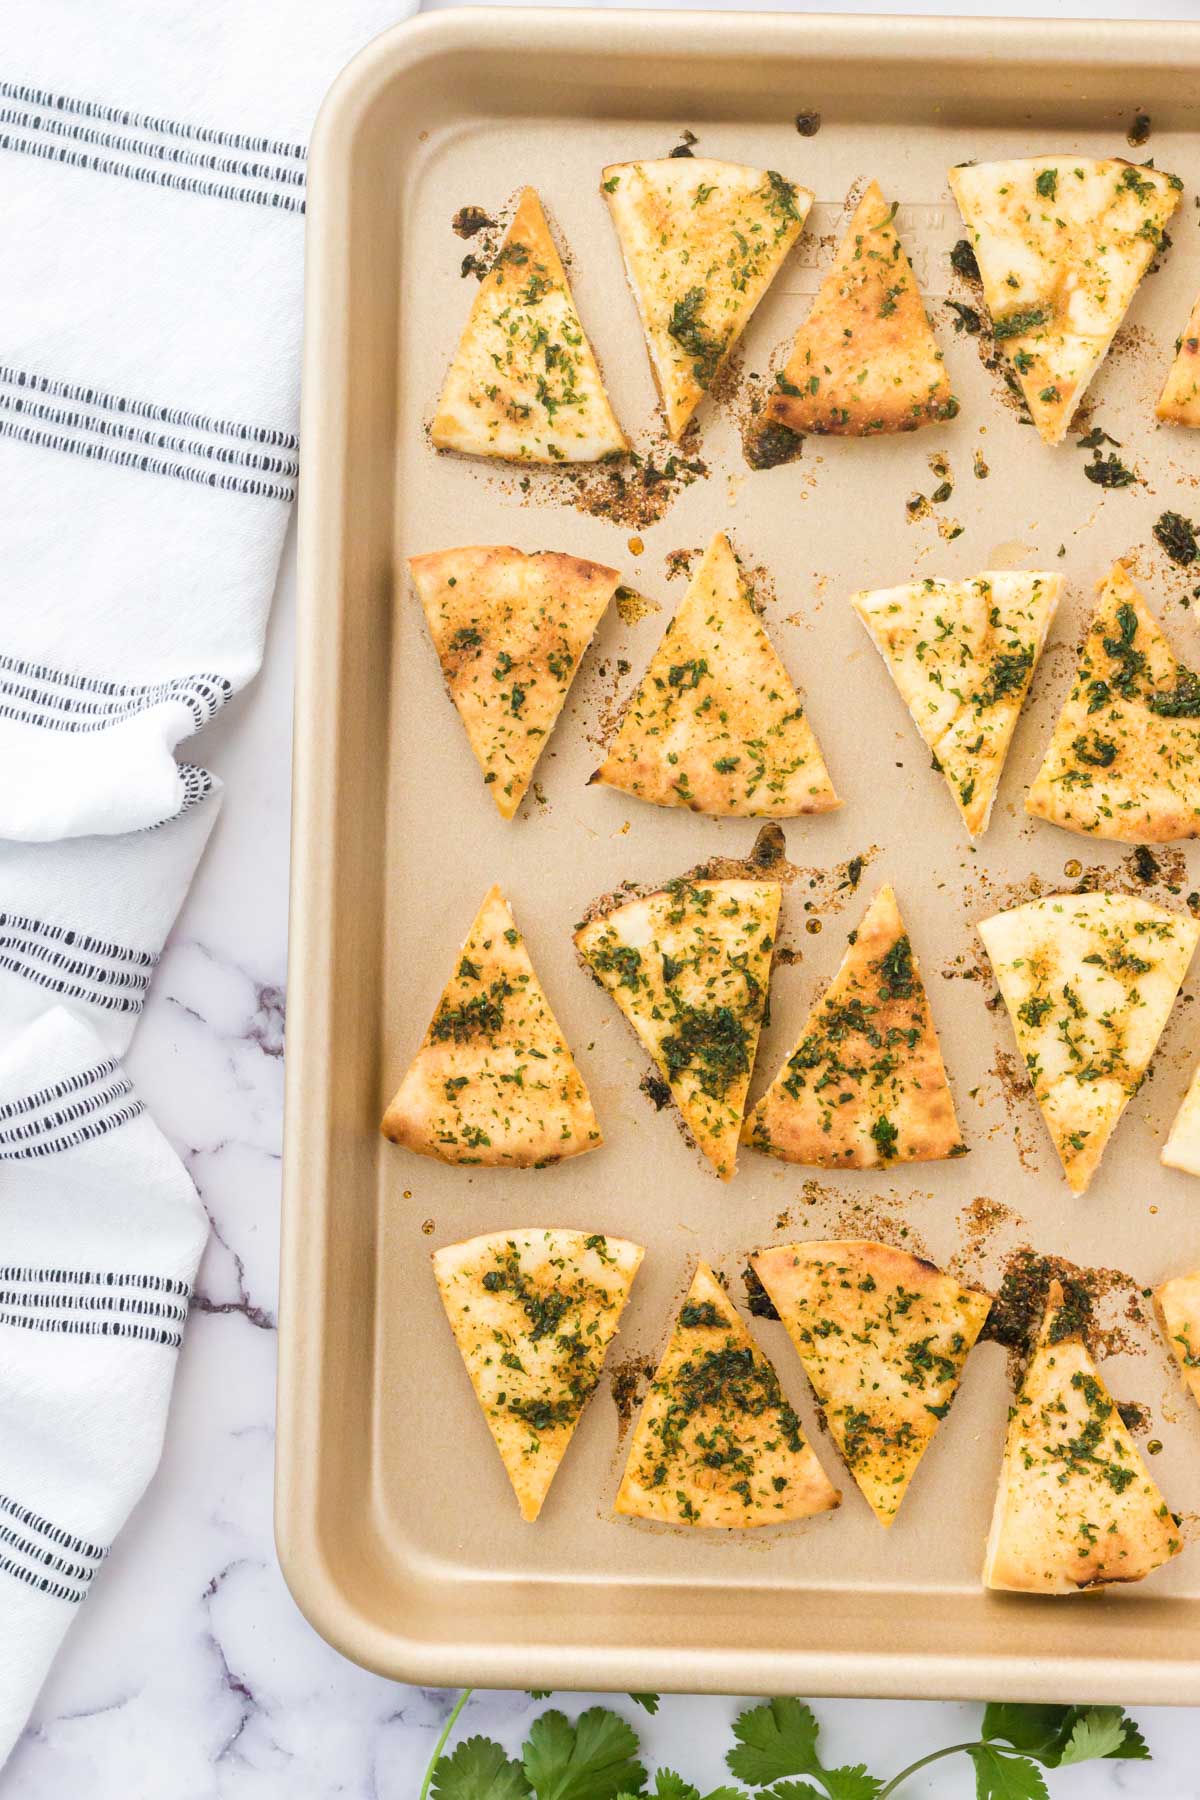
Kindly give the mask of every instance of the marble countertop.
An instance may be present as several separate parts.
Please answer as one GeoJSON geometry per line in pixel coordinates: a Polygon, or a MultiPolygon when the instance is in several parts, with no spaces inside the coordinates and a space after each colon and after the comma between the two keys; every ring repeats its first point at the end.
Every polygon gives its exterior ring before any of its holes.
{"type": "MultiPolygon", "coordinates": [[[[25,1736],[0,1779],[0,1800],[211,1800],[412,1800],[453,1694],[400,1687],[348,1664],[312,1631],[290,1600],[274,1556],[271,1513],[285,978],[294,548],[288,545],[262,677],[206,735],[200,755],[227,783],[223,815],[157,977],[129,1062],[135,1082],[193,1174],[213,1227],[180,1366],[162,1465],[73,1628],[25,1736]]],[[[978,1707],[936,1702],[817,1701],[833,1760],[866,1760],[890,1773],[929,1750],[973,1735],[978,1707]]],[[[1138,1712],[1154,1763],[1084,1766],[1052,1777],[1053,1800],[1101,1800],[1115,1795],[1194,1800],[1200,1795],[1200,1708],[1138,1712]]],[[[648,1762],[672,1765],[705,1788],[718,1784],[737,1700],[665,1698],[656,1719],[617,1699],[641,1732],[648,1762]]],[[[486,1693],[474,1697],[462,1725],[516,1747],[541,1704],[520,1693],[486,1693]]],[[[1195,18],[1195,0],[1158,0],[1152,8],[1090,0],[975,6],[972,11],[1195,18]]],[[[921,1774],[905,1792],[935,1800],[973,1791],[967,1764],[953,1761],[921,1774]]],[[[842,10],[918,10],[917,5],[856,5],[842,10]]],[[[567,1695],[559,1701],[572,1714],[588,1700],[567,1695]]],[[[924,11],[969,10],[928,0],[924,11]]]]}

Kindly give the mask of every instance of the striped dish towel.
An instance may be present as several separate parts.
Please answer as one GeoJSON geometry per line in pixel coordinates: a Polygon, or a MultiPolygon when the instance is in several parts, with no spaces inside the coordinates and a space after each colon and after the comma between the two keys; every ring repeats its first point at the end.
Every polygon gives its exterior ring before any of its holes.
{"type": "Polygon", "coordinates": [[[219,782],[176,747],[202,730],[255,674],[296,481],[306,142],[321,96],[342,65],[375,33],[415,8],[411,0],[40,0],[7,9],[0,48],[0,162],[6,231],[0,294],[0,1185],[0,1764],[23,1724],[56,1646],[158,1458],[173,1370],[203,1236],[203,1212],[185,1172],[132,1093],[120,1067],[165,940],[217,815],[219,782]]]}
{"type": "Polygon", "coordinates": [[[0,1762],[23,1726],[59,1642],[158,1460],[175,1361],[206,1228],[202,1208],[181,1163],[139,1102],[115,1057],[90,1026],[61,1009],[51,1009],[0,1057],[0,1192],[3,1208],[0,1284],[0,1762]]]}

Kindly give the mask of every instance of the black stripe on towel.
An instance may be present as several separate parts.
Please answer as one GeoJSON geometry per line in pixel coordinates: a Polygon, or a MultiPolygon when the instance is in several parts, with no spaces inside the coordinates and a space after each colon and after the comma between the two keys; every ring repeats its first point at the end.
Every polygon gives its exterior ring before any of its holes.
{"type": "Polygon", "coordinates": [[[298,449],[298,439],[295,434],[272,427],[253,426],[140,399],[117,395],[89,384],[65,381],[0,363],[0,384],[77,402],[91,409],[147,419],[184,428],[192,432],[234,438],[289,450],[298,449]]]}
{"type": "Polygon", "coordinates": [[[108,444],[43,430],[34,426],[19,425],[0,417],[0,437],[82,457],[87,460],[175,478],[215,490],[290,502],[296,493],[294,487],[252,477],[242,477],[157,458],[146,453],[116,449],[108,444]]]}
{"type": "Polygon", "coordinates": [[[27,84],[0,80],[0,96],[66,114],[96,119],[162,136],[215,144],[228,148],[302,161],[306,155],[305,146],[288,141],[231,132],[183,121],[143,113],[111,105],[58,94],[27,84]]]}
{"type": "Polygon", "coordinates": [[[99,1082],[106,1081],[117,1069],[116,1059],[109,1058],[98,1064],[14,1100],[0,1104],[0,1122],[19,1117],[76,1094],[99,1082]]]}
{"type": "Polygon", "coordinates": [[[86,1597],[87,1587],[69,1587],[50,1577],[39,1573],[28,1565],[16,1562],[0,1554],[0,1574],[6,1574],[24,1582],[48,1597],[78,1603],[86,1597]]]}
{"type": "Polygon", "coordinates": [[[189,709],[196,732],[214,718],[234,692],[229,678],[207,671],[147,684],[125,684],[106,677],[93,677],[0,653],[0,716],[74,734],[105,730],[158,705],[179,702],[189,709]]]}
{"type": "Polygon", "coordinates": [[[213,173],[276,184],[285,188],[303,189],[306,177],[303,166],[280,167],[276,162],[253,161],[187,147],[177,142],[157,142],[148,137],[138,138],[74,122],[44,109],[31,111],[11,106],[0,108],[0,123],[22,131],[45,133],[49,139],[89,145],[124,157],[141,158],[178,167],[207,169],[213,173]]]}
{"type": "Polygon", "coordinates": [[[20,130],[0,130],[0,149],[33,156],[41,160],[83,170],[126,178],[147,186],[155,186],[178,192],[254,205],[270,210],[302,215],[305,211],[305,202],[301,197],[275,184],[261,188],[247,187],[178,174],[165,169],[118,157],[105,156],[22,134],[20,130]]]}
{"type": "Polygon", "coordinates": [[[109,1547],[96,1544],[69,1532],[8,1495],[0,1493],[0,1514],[6,1515],[55,1545],[94,1562],[102,1561],[109,1553],[109,1547]]]}
{"type": "Polygon", "coordinates": [[[41,1332],[83,1337],[97,1337],[130,1339],[171,1348],[178,1348],[182,1341],[181,1332],[172,1329],[114,1320],[33,1317],[0,1309],[0,1326],[14,1326],[41,1332]]]}

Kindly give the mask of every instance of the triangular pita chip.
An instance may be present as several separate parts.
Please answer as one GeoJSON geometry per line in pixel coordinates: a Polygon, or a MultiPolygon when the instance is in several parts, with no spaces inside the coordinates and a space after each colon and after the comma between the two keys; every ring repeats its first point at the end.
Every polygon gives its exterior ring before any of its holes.
{"type": "Polygon", "coordinates": [[[1059,1595],[1118,1582],[1138,1581],[1181,1551],[1178,1525],[1146,1468],[1080,1336],[1077,1317],[1065,1308],[1061,1283],[1053,1281],[1039,1337],[1010,1412],[1002,1467],[987,1549],[984,1583],[994,1589],[1059,1595]]]}
{"type": "Polygon", "coordinates": [[[986,830],[1011,739],[1063,587],[1062,577],[1047,572],[988,572],[962,582],[929,578],[894,588],[856,593],[851,600],[884,660],[911,715],[943,774],[970,835],[979,836],[986,830]]]}
{"type": "Polygon", "coordinates": [[[1179,663],[1122,562],[1116,563],[1105,583],[1080,656],[1073,685],[1055,726],[1046,756],[1025,801],[1027,811],[1071,831],[1128,842],[1166,842],[1200,835],[1200,678],[1179,663]]]}
{"type": "Polygon", "coordinates": [[[800,1356],[829,1429],[859,1487],[882,1525],[891,1526],[920,1460],[954,1399],[967,1357],[990,1311],[991,1297],[966,1287],[919,1257],[870,1240],[796,1243],[761,1251],[750,1260],[800,1356]]]}
{"type": "Polygon", "coordinates": [[[961,166],[947,176],[973,244],[998,346],[1008,356],[1040,435],[1050,445],[1061,441],[1089,382],[1107,350],[1140,281],[1162,243],[1163,229],[1178,203],[1182,184],[1176,176],[1118,159],[1094,159],[1067,155],[961,166]]]}
{"type": "Polygon", "coordinates": [[[603,171],[603,184],[639,314],[671,437],[677,441],[803,228],[814,195],[776,173],[705,158],[689,157],[612,165],[603,171]]]}
{"type": "Polygon", "coordinates": [[[892,223],[897,207],[887,204],[877,183],[872,182],[864,193],[805,322],[800,327],[764,412],[767,420],[796,432],[862,436],[910,430],[955,416],[959,409],[910,263],[892,223]]]}
{"type": "Polygon", "coordinates": [[[795,1049],[744,1124],[742,1140],[756,1149],[791,1162],[835,1168],[876,1168],[899,1162],[936,1160],[964,1152],[925,986],[891,887],[884,885],[873,900],[831,983],[810,1013],[795,1049]]]}
{"type": "Polygon", "coordinates": [[[788,817],[827,811],[840,805],[802,704],[749,598],[727,537],[719,532],[713,539],[593,779],[651,802],[722,816],[788,817]]]}
{"type": "Polygon", "coordinates": [[[774,1367],[749,1334],[708,1264],[700,1262],[636,1425],[615,1508],[618,1513],[674,1524],[702,1527],[745,1528],[803,1518],[838,1506],[841,1496],[826,1477],[779,1382],[774,1367]]]}
{"type": "Polygon", "coordinates": [[[645,1251],[627,1240],[571,1230],[534,1228],[482,1236],[438,1250],[432,1260],[438,1287],[464,1363],[526,1520],[536,1519],[584,1408],[594,1389],[645,1251]]]}
{"type": "Polygon", "coordinates": [[[1175,358],[1156,405],[1157,418],[1193,428],[1200,427],[1200,296],[1191,311],[1183,337],[1177,340],[1175,358]]]}
{"type": "Polygon", "coordinates": [[[529,553],[507,546],[464,547],[411,558],[409,564],[447,684],[500,815],[510,820],[519,806],[591,637],[621,579],[618,571],[565,554],[546,552],[529,553]]]}
{"type": "Polygon", "coordinates": [[[627,442],[611,410],[594,355],[577,314],[568,281],[535,190],[526,187],[497,258],[481,284],[445,382],[430,434],[435,448],[524,462],[590,462],[627,450],[627,442]]]}
{"type": "Polygon", "coordinates": [[[1187,1092],[1178,1110],[1160,1156],[1161,1161],[1165,1166],[1200,1176],[1200,1065],[1197,1065],[1187,1092]]]}
{"type": "Polygon", "coordinates": [[[420,1048],[384,1116],[381,1130],[394,1143],[449,1163],[513,1167],[542,1166],[594,1149],[602,1139],[588,1093],[537,977],[511,911],[498,886],[493,886],[485,897],[420,1048]]]}
{"type": "Polygon", "coordinates": [[[1190,1274],[1173,1278],[1162,1284],[1154,1293],[1164,1335],[1179,1364],[1184,1382],[1200,1403],[1200,1270],[1190,1274]]]}
{"type": "Polygon", "coordinates": [[[1082,1194],[1095,1171],[1111,1134],[1146,1072],[1200,934],[1196,921],[1133,897],[1106,891],[1050,895],[993,916],[979,925],[1037,1099],[1072,1191],[1082,1194]]]}
{"type": "Polygon", "coordinates": [[[696,880],[683,877],[656,894],[634,899],[579,928],[574,940],[599,983],[609,991],[664,1077],[693,1139],[723,1180],[732,1177],[745,1101],[765,1007],[781,889],[776,881],[696,880]]]}

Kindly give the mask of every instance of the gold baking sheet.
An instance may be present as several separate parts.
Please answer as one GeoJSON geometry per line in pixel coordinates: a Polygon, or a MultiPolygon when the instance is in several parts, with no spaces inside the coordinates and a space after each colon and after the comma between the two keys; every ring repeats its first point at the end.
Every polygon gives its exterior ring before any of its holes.
{"type": "MultiPolygon", "coordinates": [[[[314,1625],[351,1657],[405,1681],[501,1685],[1200,1702],[1200,1547],[1135,1589],[1058,1602],[985,1594],[978,1582],[1010,1391],[1004,1350],[982,1344],[890,1534],[879,1529],[818,1424],[809,1388],[778,1323],[753,1322],[845,1503],[832,1516],[757,1533],[684,1535],[612,1517],[624,1446],[610,1379],[653,1358],[698,1254],[714,1260],[740,1304],[746,1250],[791,1236],[884,1235],[991,1285],[1020,1243],[1124,1274],[1104,1303],[1118,1340],[1102,1371],[1117,1396],[1147,1408],[1155,1474],[1193,1541],[1200,1498],[1200,1419],[1138,1304],[1137,1289],[1200,1261],[1200,1187],[1156,1158],[1199,1045],[1189,988],[1086,1198],[1070,1197],[1032,1101],[1025,1097],[972,925],[1040,882],[1068,886],[1067,864],[1137,886],[1128,853],[1027,820],[1020,807],[1069,677],[1096,579],[1125,551],[1185,658],[1200,661],[1188,579],[1154,545],[1151,526],[1164,507],[1194,514],[1200,441],[1153,421],[1153,401],[1199,282],[1200,26],[469,10],[417,19],[376,41],[341,78],[322,112],[311,160],[277,1520],[284,1573],[314,1625]],[[588,901],[623,881],[660,881],[715,855],[746,856],[756,826],[643,807],[587,783],[604,725],[637,677],[683,591],[682,565],[720,527],[755,570],[771,634],[800,685],[845,808],[823,819],[790,822],[780,964],[753,1093],[772,1075],[878,883],[892,880],[921,959],[971,1155],[959,1161],[860,1176],[792,1168],[745,1151],[733,1183],[721,1185],[638,1088],[646,1064],[614,1006],[578,967],[570,931],[588,901]],[[641,450],[664,457],[649,366],[597,180],[603,163],[667,153],[687,128],[702,153],[780,169],[818,194],[809,231],[750,325],[736,381],[701,411],[700,476],[650,522],[592,514],[562,472],[530,476],[433,453],[425,429],[472,296],[451,218],[466,204],[495,215],[525,182],[542,193],[618,415],[641,450]],[[943,306],[959,222],[944,180],[952,162],[1059,149],[1118,155],[1137,111],[1153,116],[1147,153],[1186,182],[1171,254],[1142,287],[1088,406],[1142,480],[1108,494],[1083,478],[1084,450],[1041,446],[943,306]],[[431,1248],[487,1229],[571,1224],[637,1238],[649,1251],[610,1364],[535,1528],[522,1524],[449,1334],[427,1265],[431,1248]],[[501,881],[589,1086],[607,1138],[601,1152],[529,1174],[448,1169],[396,1150],[378,1135],[381,1110],[419,1041],[461,938],[491,881],[501,881]],[[403,571],[407,554],[467,542],[558,548],[615,564],[661,611],[605,619],[517,821],[504,825],[482,786],[403,571]],[[963,406],[957,421],[897,439],[809,440],[799,463],[751,475],[738,437],[749,394],[808,306],[852,183],[873,175],[893,199],[963,406]],[[855,588],[1004,567],[1061,568],[1070,585],[1013,745],[991,829],[975,851],[846,595],[855,588]],[[952,496],[913,519],[906,503],[946,480],[930,456],[948,460],[952,496]],[[792,121],[814,107],[824,123],[806,139],[792,121]]],[[[1200,870],[1193,850],[1165,852],[1146,894],[1182,909],[1200,870]]]]}

